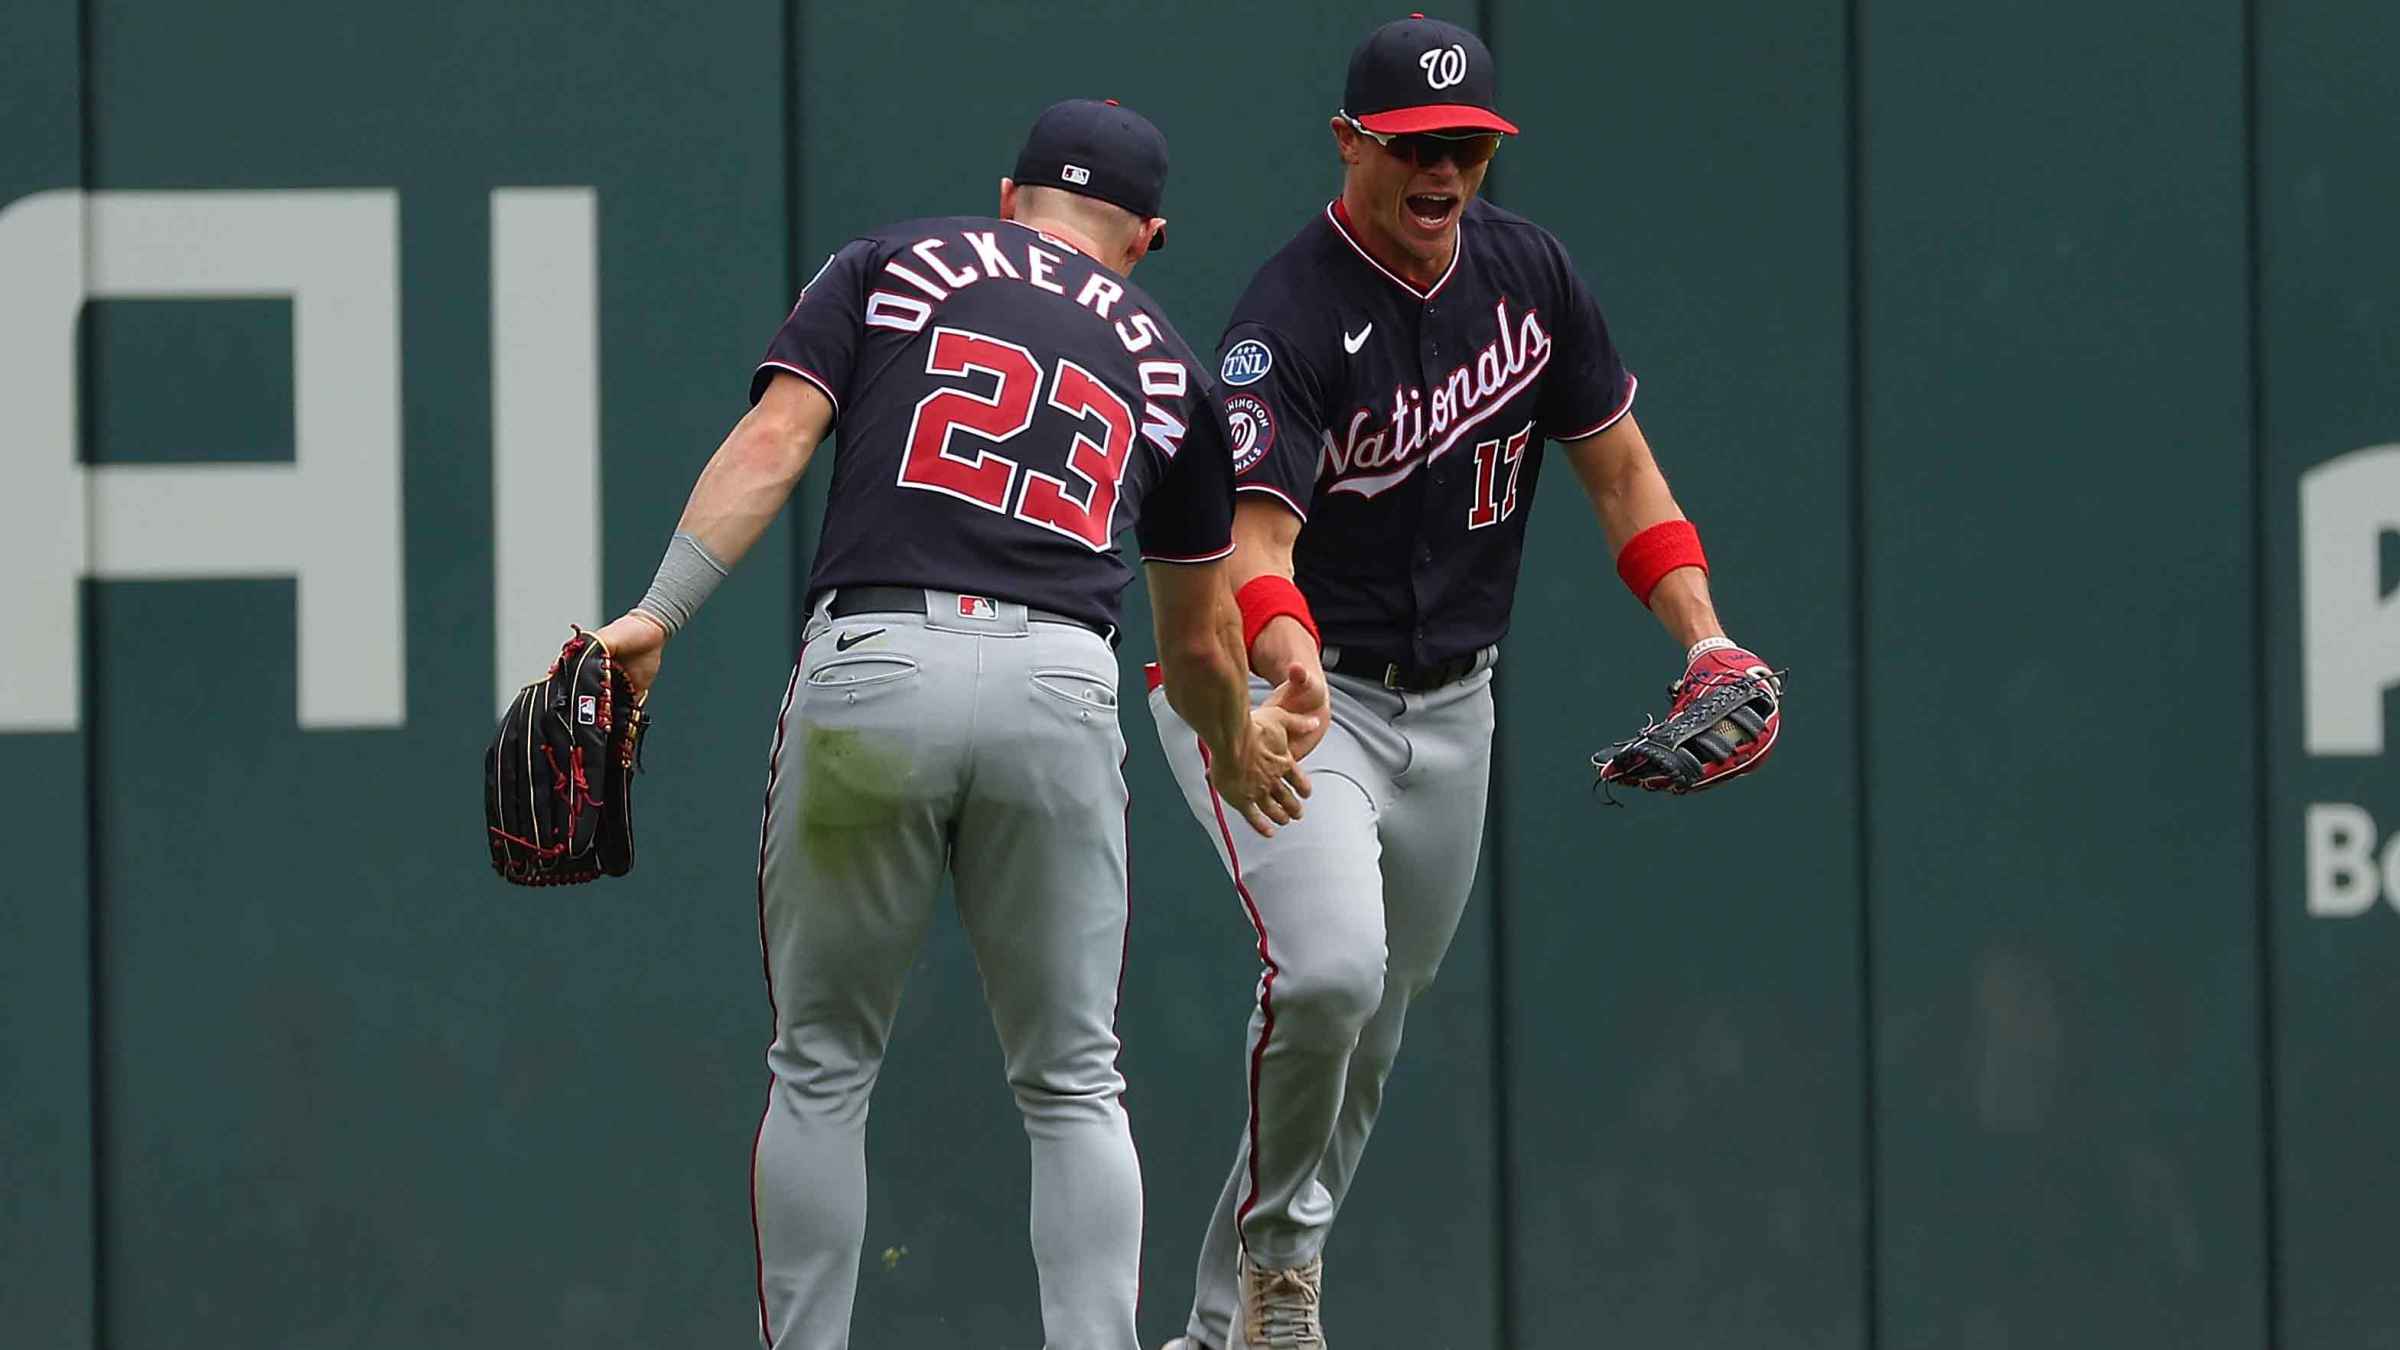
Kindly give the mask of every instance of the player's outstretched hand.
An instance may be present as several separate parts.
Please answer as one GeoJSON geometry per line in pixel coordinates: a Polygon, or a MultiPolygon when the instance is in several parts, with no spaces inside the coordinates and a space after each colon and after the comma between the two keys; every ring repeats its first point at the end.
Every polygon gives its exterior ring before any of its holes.
{"type": "Polygon", "coordinates": [[[1316,732],[1318,719],[1266,704],[1250,713],[1235,753],[1211,761],[1209,775],[1213,787],[1261,836],[1272,836],[1278,828],[1302,817],[1302,801],[1313,789],[1291,748],[1292,740],[1316,732]]]}
{"type": "Polygon", "coordinates": [[[665,629],[641,611],[635,609],[599,628],[594,635],[606,649],[614,663],[624,671],[637,698],[646,697],[658,673],[667,636],[665,629]]]}
{"type": "Polygon", "coordinates": [[[1262,706],[1279,708],[1313,720],[1314,726],[1302,733],[1291,735],[1289,742],[1292,757],[1299,760],[1311,753],[1322,740],[1332,721],[1328,686],[1320,667],[1295,660],[1287,668],[1284,679],[1270,694],[1262,706]]]}

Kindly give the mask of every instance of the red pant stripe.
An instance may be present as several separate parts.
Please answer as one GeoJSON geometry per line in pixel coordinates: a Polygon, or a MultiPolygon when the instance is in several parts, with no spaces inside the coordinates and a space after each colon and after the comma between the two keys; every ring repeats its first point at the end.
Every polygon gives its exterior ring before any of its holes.
{"type": "MultiPolygon", "coordinates": [[[[765,871],[773,792],[778,776],[786,723],[800,678],[800,665],[796,661],[779,713],[770,756],[770,766],[762,809],[757,875],[757,915],[764,978],[772,1019],[770,1046],[780,1037],[781,1023],[774,985],[765,911],[765,871]]],[[[771,1111],[774,1085],[770,1076],[766,1103],[754,1134],[750,1171],[750,1195],[754,1250],[754,1269],[762,1344],[772,1345],[764,1282],[763,1239],[760,1226],[758,1200],[758,1155],[767,1113],[771,1111]]]]}
{"type": "MultiPolygon", "coordinates": [[[[1250,1107],[1248,1122],[1249,1144],[1248,1170],[1249,1192],[1237,1211],[1237,1235],[1246,1251],[1246,1237],[1240,1232],[1257,1201],[1259,1186],[1259,1099],[1263,1059],[1276,1022],[1271,992],[1279,969],[1271,954],[1267,930],[1261,913],[1242,876],[1240,863],[1221,800],[1211,787],[1210,797],[1221,839],[1224,844],[1235,888],[1258,935],[1258,952],[1264,971],[1259,998],[1262,1026],[1250,1057],[1249,1085],[1250,1107]]],[[[1200,750],[1204,776],[1209,765],[1209,753],[1202,742],[1200,750]]]]}

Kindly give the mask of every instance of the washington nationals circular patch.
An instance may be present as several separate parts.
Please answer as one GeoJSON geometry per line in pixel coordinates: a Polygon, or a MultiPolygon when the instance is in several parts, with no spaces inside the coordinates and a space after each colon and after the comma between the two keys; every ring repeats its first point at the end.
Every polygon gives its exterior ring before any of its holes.
{"type": "Polygon", "coordinates": [[[1273,417],[1266,402],[1255,395],[1233,394],[1224,403],[1231,434],[1233,466],[1236,474],[1246,471],[1260,460],[1272,446],[1275,432],[1273,417]]]}

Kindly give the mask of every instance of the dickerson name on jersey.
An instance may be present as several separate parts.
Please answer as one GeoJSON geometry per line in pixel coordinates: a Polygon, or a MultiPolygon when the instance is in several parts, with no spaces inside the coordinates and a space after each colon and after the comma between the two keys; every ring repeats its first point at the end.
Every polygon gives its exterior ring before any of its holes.
{"type": "MultiPolygon", "coordinates": [[[[1023,248],[1024,267],[1022,272],[990,231],[965,231],[961,235],[978,266],[955,268],[940,252],[948,241],[939,237],[923,237],[904,251],[942,281],[940,285],[896,257],[886,262],[882,271],[938,302],[986,280],[1004,277],[1064,297],[1068,291],[1054,277],[1066,259],[1030,242],[1023,248]]],[[[1087,277],[1071,299],[1100,319],[1108,321],[1126,353],[1139,354],[1160,343],[1160,325],[1150,314],[1130,305],[1123,319],[1113,313],[1126,294],[1125,287],[1095,272],[1087,277]]],[[[864,323],[911,333],[921,331],[933,316],[932,302],[889,290],[876,290],[866,300],[864,323]]],[[[1184,396],[1187,386],[1186,369],[1178,359],[1146,360],[1137,367],[1143,393],[1150,399],[1184,396]]],[[[1144,401],[1140,432],[1171,457],[1179,451],[1188,425],[1154,401],[1144,401]]],[[[1035,231],[1036,238],[1072,253],[1077,251],[1052,236],[1035,231]]]]}
{"type": "Polygon", "coordinates": [[[1449,451],[1463,435],[1531,387],[1548,363],[1554,344],[1533,309],[1513,321],[1505,297],[1494,306],[1499,335],[1427,393],[1422,387],[1394,386],[1388,423],[1368,432],[1374,408],[1357,408],[1338,440],[1330,426],[1323,433],[1323,461],[1332,471],[1327,490],[1373,498],[1449,451]]]}
{"type": "MultiPolygon", "coordinates": [[[[986,279],[1004,277],[1062,296],[1068,292],[1053,276],[1066,259],[1029,242],[1023,249],[1024,267],[1021,271],[991,232],[967,231],[962,236],[979,266],[955,267],[940,254],[947,240],[936,237],[923,238],[905,250],[941,281],[940,285],[896,257],[886,262],[883,271],[937,302],[986,279]]],[[[1123,319],[1115,319],[1113,309],[1125,296],[1125,287],[1096,272],[1088,276],[1072,300],[1111,325],[1126,353],[1140,353],[1159,341],[1159,324],[1147,313],[1135,308],[1123,319]]],[[[912,332],[920,330],[933,314],[929,303],[912,296],[879,289],[867,298],[866,324],[912,332]]],[[[1072,247],[1037,232],[1038,238],[1074,253],[1072,247]]]]}

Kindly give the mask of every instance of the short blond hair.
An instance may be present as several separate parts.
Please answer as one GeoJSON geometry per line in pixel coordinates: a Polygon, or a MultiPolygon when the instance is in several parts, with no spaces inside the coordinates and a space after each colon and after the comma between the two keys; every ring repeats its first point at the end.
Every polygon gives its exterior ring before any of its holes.
{"type": "Polygon", "coordinates": [[[1019,216],[1046,218],[1068,224],[1107,251],[1130,250],[1147,221],[1128,210],[1088,196],[1051,187],[1018,184],[1019,216]]]}

